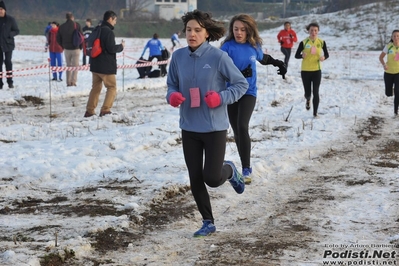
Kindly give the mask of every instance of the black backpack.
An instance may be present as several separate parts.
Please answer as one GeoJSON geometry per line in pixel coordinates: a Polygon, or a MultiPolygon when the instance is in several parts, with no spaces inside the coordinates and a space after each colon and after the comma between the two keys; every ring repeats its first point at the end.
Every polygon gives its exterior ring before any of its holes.
{"type": "Polygon", "coordinates": [[[161,51],[162,55],[162,60],[165,60],[169,59],[170,55],[170,53],[165,47],[165,49],[161,51]]]}
{"type": "Polygon", "coordinates": [[[84,40],[84,36],[83,35],[77,27],[76,23],[74,23],[73,39],[72,42],[73,40],[73,44],[75,47],[79,47],[82,44],[84,40]]]}

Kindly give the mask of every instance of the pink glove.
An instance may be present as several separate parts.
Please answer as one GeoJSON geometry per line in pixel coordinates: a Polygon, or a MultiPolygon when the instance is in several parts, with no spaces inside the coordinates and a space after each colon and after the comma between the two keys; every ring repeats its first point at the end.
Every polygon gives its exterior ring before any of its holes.
{"type": "Polygon", "coordinates": [[[186,98],[182,96],[183,95],[179,92],[175,92],[171,94],[169,100],[170,105],[174,107],[178,107],[182,102],[186,100],[186,98]]]}
{"type": "Polygon", "coordinates": [[[221,99],[220,94],[214,91],[208,91],[206,94],[204,99],[209,108],[214,108],[218,107],[221,103],[221,99]]]}

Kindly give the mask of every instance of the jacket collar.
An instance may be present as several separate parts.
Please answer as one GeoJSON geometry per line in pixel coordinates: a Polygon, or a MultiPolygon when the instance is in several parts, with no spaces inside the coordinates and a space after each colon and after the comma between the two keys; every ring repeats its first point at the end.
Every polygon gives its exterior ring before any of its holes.
{"type": "Polygon", "coordinates": [[[187,49],[189,53],[189,56],[197,57],[201,57],[208,49],[211,46],[208,41],[206,41],[200,45],[194,52],[191,52],[190,48],[188,46],[187,49]]]}
{"type": "Polygon", "coordinates": [[[102,24],[102,26],[106,26],[109,27],[112,31],[114,28],[114,26],[113,26],[109,23],[107,21],[103,21],[102,24]]]}

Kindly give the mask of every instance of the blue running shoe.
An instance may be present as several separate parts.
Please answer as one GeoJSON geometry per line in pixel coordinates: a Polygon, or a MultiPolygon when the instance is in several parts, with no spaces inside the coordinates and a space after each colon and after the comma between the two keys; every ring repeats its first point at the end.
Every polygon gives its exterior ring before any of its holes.
{"type": "Polygon", "coordinates": [[[240,194],[244,192],[245,186],[244,180],[242,176],[237,170],[233,162],[229,161],[225,161],[225,165],[226,164],[230,165],[233,171],[232,177],[229,179],[228,179],[231,184],[237,193],[240,194]]]}
{"type": "Polygon", "coordinates": [[[194,237],[202,237],[207,236],[215,232],[216,231],[216,227],[215,226],[212,222],[211,220],[204,220],[201,229],[200,229],[194,233],[194,237]]]}
{"type": "Polygon", "coordinates": [[[252,168],[250,167],[248,168],[244,168],[242,169],[242,173],[244,180],[245,184],[250,184],[252,181],[251,175],[252,173],[252,168]]]}

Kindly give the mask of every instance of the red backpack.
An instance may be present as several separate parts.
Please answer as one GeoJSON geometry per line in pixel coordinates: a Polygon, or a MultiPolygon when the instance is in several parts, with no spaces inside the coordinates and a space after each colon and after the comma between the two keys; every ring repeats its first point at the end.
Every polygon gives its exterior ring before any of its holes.
{"type": "Polygon", "coordinates": [[[94,58],[98,56],[102,53],[102,49],[100,41],[101,30],[101,26],[97,26],[92,32],[87,39],[87,41],[86,54],[93,58],[94,58]]]}

